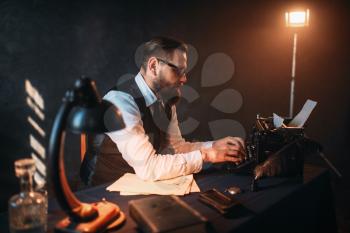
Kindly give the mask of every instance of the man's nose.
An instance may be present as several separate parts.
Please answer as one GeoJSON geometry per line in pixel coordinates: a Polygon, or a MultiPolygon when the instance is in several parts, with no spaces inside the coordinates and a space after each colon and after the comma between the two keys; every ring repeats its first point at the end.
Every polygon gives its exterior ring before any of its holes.
{"type": "Polygon", "coordinates": [[[185,73],[180,79],[180,84],[182,85],[186,83],[187,81],[187,77],[185,73]]]}

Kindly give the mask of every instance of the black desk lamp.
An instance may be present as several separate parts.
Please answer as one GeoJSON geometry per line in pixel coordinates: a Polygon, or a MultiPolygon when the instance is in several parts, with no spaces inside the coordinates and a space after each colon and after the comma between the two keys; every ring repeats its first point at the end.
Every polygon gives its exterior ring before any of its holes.
{"type": "Polygon", "coordinates": [[[98,93],[95,82],[87,78],[82,78],[76,81],[76,82],[73,90],[67,91],[54,121],[49,143],[49,165],[48,169],[50,173],[51,182],[59,204],[68,216],[57,224],[55,230],[67,232],[101,232],[105,230],[116,226],[122,223],[125,219],[124,213],[120,211],[118,206],[110,202],[104,201],[93,203],[83,203],[78,200],[69,187],[66,177],[64,167],[64,152],[65,130],[67,128],[74,133],[99,133],[115,131],[125,127],[121,114],[115,106],[101,98],[98,93]]]}

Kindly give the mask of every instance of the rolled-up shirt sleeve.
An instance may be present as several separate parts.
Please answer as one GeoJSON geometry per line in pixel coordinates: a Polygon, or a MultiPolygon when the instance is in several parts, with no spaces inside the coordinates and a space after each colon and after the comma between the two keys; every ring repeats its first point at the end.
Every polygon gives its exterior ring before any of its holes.
{"type": "MultiPolygon", "coordinates": [[[[201,153],[199,150],[203,144],[199,143],[186,147],[186,143],[183,139],[179,139],[178,135],[171,139],[170,140],[176,144],[169,146],[172,148],[177,148],[175,154],[167,153],[157,154],[144,130],[140,111],[132,96],[126,93],[117,91],[110,91],[104,98],[118,107],[122,114],[126,127],[121,130],[113,132],[107,134],[116,145],[127,163],[131,166],[139,177],[144,180],[158,180],[167,179],[198,172],[202,169],[203,162],[201,153]]],[[[177,124],[177,118],[173,110],[172,118],[170,124],[169,131],[173,124],[177,124]]]]}
{"type": "Polygon", "coordinates": [[[202,148],[208,148],[212,147],[213,142],[212,141],[202,142],[188,142],[183,138],[180,130],[175,106],[172,106],[172,117],[169,126],[168,130],[167,139],[168,144],[164,151],[171,151],[174,153],[183,153],[201,149],[202,148]]]}

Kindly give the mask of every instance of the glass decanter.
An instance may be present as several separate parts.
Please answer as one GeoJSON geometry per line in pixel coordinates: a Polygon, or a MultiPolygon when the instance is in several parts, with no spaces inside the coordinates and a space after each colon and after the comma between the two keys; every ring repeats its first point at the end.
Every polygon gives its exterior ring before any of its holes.
{"type": "Polygon", "coordinates": [[[11,197],[9,201],[9,224],[11,233],[43,233],[46,231],[47,217],[47,207],[46,198],[42,194],[33,191],[33,177],[35,170],[35,164],[33,159],[22,159],[15,161],[15,172],[20,181],[20,193],[11,197]]]}

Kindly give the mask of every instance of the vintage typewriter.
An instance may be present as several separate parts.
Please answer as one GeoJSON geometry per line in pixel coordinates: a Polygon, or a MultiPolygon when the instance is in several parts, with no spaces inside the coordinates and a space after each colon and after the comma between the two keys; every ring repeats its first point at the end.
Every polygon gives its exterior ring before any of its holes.
{"type": "Polygon", "coordinates": [[[246,140],[247,156],[244,161],[239,164],[226,164],[226,168],[230,171],[238,172],[243,171],[252,174],[252,178],[251,191],[257,191],[257,180],[264,176],[279,176],[290,177],[297,181],[303,181],[304,162],[305,158],[311,155],[319,155],[326,163],[333,172],[340,178],[342,177],[341,173],[338,170],[326,157],[322,151],[322,146],[317,142],[307,137],[304,133],[304,127],[292,127],[285,125],[292,119],[285,119],[284,121],[286,124],[282,124],[281,127],[275,127],[273,121],[273,117],[260,117],[258,114],[251,131],[246,140]]]}
{"type": "Polygon", "coordinates": [[[235,172],[243,170],[253,172],[258,166],[263,164],[269,159],[276,163],[278,162],[279,175],[302,177],[303,173],[304,152],[305,144],[304,127],[289,127],[283,124],[282,126],[277,128],[274,126],[272,117],[260,117],[258,114],[251,131],[246,140],[247,156],[243,162],[239,164],[231,164],[227,165],[227,169],[235,172]]]}

